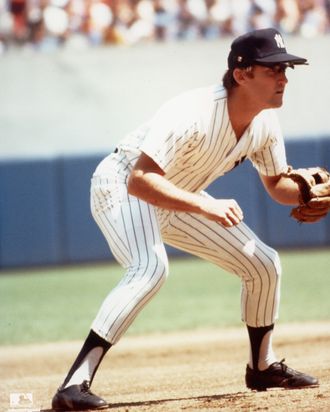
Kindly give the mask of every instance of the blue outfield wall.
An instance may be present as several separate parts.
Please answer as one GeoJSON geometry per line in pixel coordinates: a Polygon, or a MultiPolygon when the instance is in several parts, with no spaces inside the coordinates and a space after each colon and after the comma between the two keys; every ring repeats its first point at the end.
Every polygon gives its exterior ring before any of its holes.
{"type": "Polygon", "coordinates": [[[0,260],[1,267],[26,266],[40,264],[54,264],[60,261],[62,256],[61,249],[61,200],[58,196],[59,192],[57,175],[58,171],[55,161],[44,160],[27,160],[1,161],[0,166],[0,260]]]}
{"type": "MultiPolygon", "coordinates": [[[[93,171],[98,163],[106,154],[84,155],[42,159],[0,160],[0,269],[9,268],[97,261],[113,259],[105,240],[90,215],[89,199],[90,181],[93,171]]],[[[312,225],[304,224],[300,225],[289,217],[290,207],[282,206],[271,200],[263,188],[257,173],[247,160],[232,172],[213,183],[209,188],[209,193],[217,197],[235,198],[244,210],[245,220],[256,233],[267,243],[275,248],[322,247],[330,245],[330,216],[318,223],[312,225]]],[[[290,139],[286,142],[288,162],[294,167],[303,167],[320,165],[330,169],[330,137],[290,139]]],[[[169,246],[168,250],[170,255],[182,254],[169,246]]]]}
{"type": "Polygon", "coordinates": [[[96,166],[105,155],[96,155],[87,157],[65,157],[57,160],[58,165],[60,194],[59,197],[62,207],[61,215],[62,231],[62,257],[61,262],[69,263],[93,260],[100,260],[109,258],[109,249],[101,233],[95,223],[91,215],[89,205],[90,183],[91,177],[96,166]]]}

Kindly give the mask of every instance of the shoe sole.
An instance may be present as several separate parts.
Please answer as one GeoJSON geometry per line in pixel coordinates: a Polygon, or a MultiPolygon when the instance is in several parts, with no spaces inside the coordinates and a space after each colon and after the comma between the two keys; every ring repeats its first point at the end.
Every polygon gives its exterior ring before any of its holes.
{"type": "Polygon", "coordinates": [[[83,408],[75,409],[69,409],[68,407],[64,407],[58,408],[52,407],[52,409],[50,410],[54,411],[63,412],[63,411],[67,412],[72,411],[87,411],[100,410],[109,408],[111,405],[109,404],[107,404],[96,408],[92,408],[82,409],[83,408]]]}
{"type": "Polygon", "coordinates": [[[62,412],[66,412],[73,411],[71,412],[78,411],[88,411],[99,410],[103,410],[108,408],[112,405],[107,405],[105,406],[104,406],[96,408],[80,409],[82,408],[76,409],[70,409],[66,408],[56,409],[52,408],[51,411],[62,412]]]}
{"type": "Polygon", "coordinates": [[[292,387],[288,386],[266,386],[268,387],[260,386],[247,386],[247,388],[253,391],[264,392],[262,391],[267,391],[267,389],[276,389],[291,390],[310,389],[319,387],[319,384],[315,384],[313,385],[309,385],[292,387]]]}

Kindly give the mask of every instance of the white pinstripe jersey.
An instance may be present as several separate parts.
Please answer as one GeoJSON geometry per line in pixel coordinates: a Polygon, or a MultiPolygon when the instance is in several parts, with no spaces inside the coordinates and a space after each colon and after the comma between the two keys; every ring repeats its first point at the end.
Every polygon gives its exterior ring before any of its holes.
{"type": "Polygon", "coordinates": [[[161,107],[152,120],[129,135],[119,143],[118,147],[124,151],[132,167],[136,160],[142,151],[152,158],[165,172],[165,177],[179,187],[193,192],[197,192],[202,190],[218,177],[231,170],[246,158],[250,160],[260,173],[271,176],[279,174],[287,169],[287,165],[283,138],[275,110],[264,110],[255,117],[238,142],[236,136],[229,119],[227,105],[227,92],[223,86],[218,85],[205,88],[196,89],[182,94],[166,103],[161,107]]]}

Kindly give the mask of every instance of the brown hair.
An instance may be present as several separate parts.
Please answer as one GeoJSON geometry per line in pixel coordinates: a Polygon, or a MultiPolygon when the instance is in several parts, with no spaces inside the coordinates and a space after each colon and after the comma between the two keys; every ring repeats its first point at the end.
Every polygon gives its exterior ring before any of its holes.
{"type": "Polygon", "coordinates": [[[233,73],[234,69],[228,69],[224,74],[222,79],[223,85],[226,89],[228,92],[233,89],[233,88],[239,86],[234,78],[233,73]]]}

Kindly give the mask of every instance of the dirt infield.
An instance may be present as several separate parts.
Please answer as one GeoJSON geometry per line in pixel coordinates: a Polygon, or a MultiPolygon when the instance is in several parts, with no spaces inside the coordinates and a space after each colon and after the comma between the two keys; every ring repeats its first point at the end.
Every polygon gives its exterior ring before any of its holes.
{"type": "MultiPolygon", "coordinates": [[[[274,346],[278,357],[285,356],[290,366],[318,376],[320,380],[320,387],[304,390],[274,390],[258,393],[247,390],[244,385],[244,372],[248,347],[245,328],[202,331],[140,337],[124,337],[118,346],[113,348],[105,359],[93,385],[93,390],[110,402],[109,411],[221,411],[330,411],[330,322],[311,324],[283,325],[278,326],[274,340],[274,346]]],[[[52,396],[80,347],[80,342],[8,347],[0,347],[0,411],[50,411],[50,401],[52,396]],[[19,407],[15,402],[15,396],[20,393],[26,395],[26,407],[19,407]]]]}

